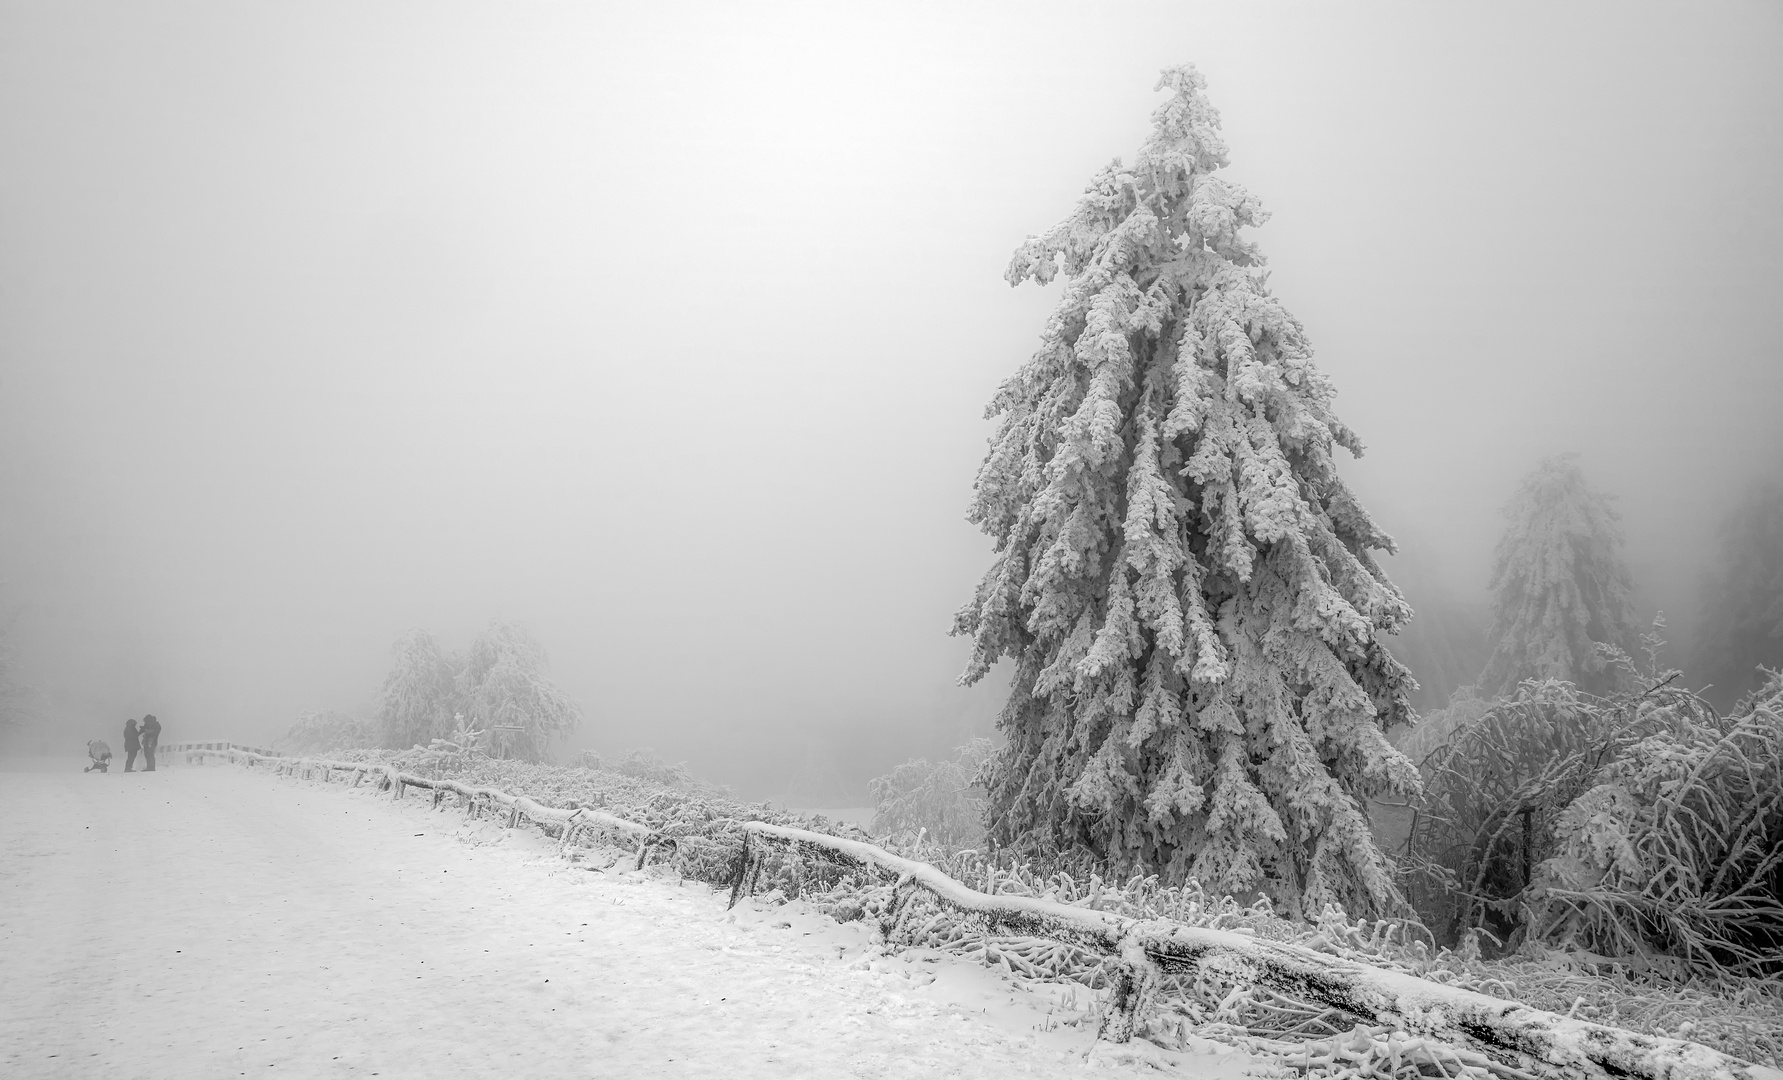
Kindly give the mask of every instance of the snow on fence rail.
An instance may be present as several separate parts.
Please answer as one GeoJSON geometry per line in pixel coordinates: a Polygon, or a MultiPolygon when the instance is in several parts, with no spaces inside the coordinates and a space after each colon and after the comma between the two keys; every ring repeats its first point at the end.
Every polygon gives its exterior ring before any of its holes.
{"type": "MultiPolygon", "coordinates": [[[[1114,973],[1111,1007],[1104,1018],[1100,1037],[1120,1043],[1133,1037],[1140,1014],[1165,976],[1217,976],[1309,1000],[1357,1022],[1414,1034],[1409,1042],[1395,1044],[1392,1053],[1412,1055],[1425,1038],[1455,1047],[1444,1058],[1508,1080],[1535,1080],[1529,1069],[1596,1080],[1783,1080],[1783,1070],[1749,1063],[1694,1042],[1637,1033],[1564,1016],[1409,974],[1254,936],[1160,919],[1142,920],[1035,897],[991,895],[974,890],[927,863],[907,859],[865,842],[758,821],[737,822],[745,837],[732,882],[730,905],[753,893],[770,843],[811,851],[848,868],[873,869],[896,877],[892,906],[883,925],[888,941],[894,938],[918,891],[993,930],[1065,943],[1101,954],[1114,973]]],[[[499,789],[407,774],[388,764],[279,757],[226,742],[169,747],[200,756],[209,754],[300,775],[353,773],[355,787],[369,775],[399,799],[409,786],[433,791],[435,807],[452,793],[474,814],[481,805],[507,809],[510,828],[524,819],[560,827],[562,849],[584,830],[620,835],[638,842],[637,866],[642,869],[651,848],[676,843],[658,830],[589,808],[559,809],[499,789]]],[[[1446,1078],[1451,1075],[1440,1059],[1431,1067],[1446,1078]]]]}

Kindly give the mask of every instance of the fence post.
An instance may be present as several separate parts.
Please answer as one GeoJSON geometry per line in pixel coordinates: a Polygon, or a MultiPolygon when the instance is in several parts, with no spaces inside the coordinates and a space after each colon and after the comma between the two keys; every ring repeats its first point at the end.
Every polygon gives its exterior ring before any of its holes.
{"type": "Polygon", "coordinates": [[[892,903],[882,918],[881,925],[882,934],[888,942],[892,942],[900,930],[902,922],[919,887],[914,877],[904,874],[893,891],[892,903]]]}
{"type": "Polygon", "coordinates": [[[742,897],[747,894],[753,861],[755,857],[753,833],[744,830],[743,845],[732,887],[731,896],[727,907],[733,908],[742,897]]]}
{"type": "Polygon", "coordinates": [[[1136,1033],[1145,1005],[1155,992],[1160,974],[1158,967],[1144,952],[1143,948],[1131,946],[1122,950],[1122,956],[1109,958],[1106,963],[1111,974],[1112,992],[1108,1011],[1103,1017],[1098,1037],[1109,1042],[1120,1043],[1130,1041],[1136,1033]]]}

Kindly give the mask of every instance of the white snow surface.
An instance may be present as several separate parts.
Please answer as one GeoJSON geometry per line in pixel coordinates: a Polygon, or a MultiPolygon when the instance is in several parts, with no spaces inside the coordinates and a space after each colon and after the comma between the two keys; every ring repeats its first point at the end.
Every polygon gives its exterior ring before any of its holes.
{"type": "Polygon", "coordinates": [[[296,1076],[728,1077],[1040,1077],[1158,1073],[1222,1080],[1274,1070],[1264,1061],[1207,1041],[1175,1054],[1140,1041],[1122,1046],[1096,1042],[1085,991],[1020,983],[961,959],[917,950],[887,953],[868,924],[839,924],[801,905],[748,901],[727,912],[725,894],[657,869],[636,873],[608,852],[571,866],[536,829],[510,830],[409,799],[216,765],[164,767],[153,774],[0,772],[0,1074],[10,1078],[296,1076]]]}

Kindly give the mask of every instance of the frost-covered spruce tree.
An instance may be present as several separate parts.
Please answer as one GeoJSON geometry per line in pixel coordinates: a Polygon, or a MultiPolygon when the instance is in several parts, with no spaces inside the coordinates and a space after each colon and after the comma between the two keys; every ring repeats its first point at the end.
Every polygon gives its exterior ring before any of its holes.
{"type": "Polygon", "coordinates": [[[1573,682],[1586,692],[1600,694],[1615,690],[1619,669],[1610,659],[1639,647],[1630,595],[1630,575],[1618,552],[1623,542],[1618,517],[1607,496],[1591,488],[1572,454],[1547,458],[1526,476],[1504,512],[1511,522],[1496,548],[1490,585],[1493,592],[1493,619],[1488,635],[1494,647],[1479,684],[1489,695],[1508,695],[1526,678],[1551,678],[1573,682]]]}
{"type": "Polygon", "coordinates": [[[1014,660],[1013,690],[998,723],[1008,742],[991,770],[990,826],[997,841],[1058,850],[1084,847],[1114,864],[1243,896],[1260,890],[1297,915],[1336,901],[1356,915],[1399,905],[1361,806],[1365,795],[1415,789],[1416,770],[1387,743],[1383,729],[1408,717],[1409,674],[1376,639],[1406,622],[1412,612],[1369,552],[1394,548],[1336,474],[1335,446],[1360,454],[1360,440],[1332,414],[1333,385],[1315,365],[1301,325],[1269,291],[1260,250],[1240,232],[1266,219],[1256,198],[1215,174],[1228,160],[1202,76],[1188,66],[1165,71],[1159,85],[1172,91],[1132,167],[1116,161],[1097,174],[1067,220],[1018,249],[1007,276],[1011,284],[1067,279],[1038,351],[995,395],[987,414],[1002,417],[978,477],[971,518],[995,539],[996,559],[954,628],[975,640],[964,682],[977,681],[1002,657],[1014,660]]]}

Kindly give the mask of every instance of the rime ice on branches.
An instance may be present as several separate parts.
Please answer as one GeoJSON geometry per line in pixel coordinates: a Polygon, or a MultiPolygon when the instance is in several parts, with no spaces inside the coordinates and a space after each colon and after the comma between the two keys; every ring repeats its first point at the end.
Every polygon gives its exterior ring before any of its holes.
{"type": "Polygon", "coordinates": [[[998,390],[987,413],[1002,418],[977,479],[970,518],[995,539],[996,559],[954,627],[975,641],[964,682],[977,681],[1000,657],[1014,660],[1013,691],[999,722],[1008,740],[991,778],[991,827],[998,841],[1049,849],[1085,846],[1114,863],[1240,895],[1261,890],[1293,913],[1318,913],[1328,901],[1360,914],[1395,908],[1400,903],[1369,832],[1361,798],[1416,788],[1416,770],[1386,742],[1384,729],[1409,717],[1410,676],[1376,638],[1401,626],[1412,612],[1370,553],[1394,548],[1336,473],[1335,446],[1360,454],[1361,442],[1332,412],[1333,384],[1314,364],[1302,327],[1270,292],[1259,247],[1240,233],[1267,217],[1254,196],[1216,174],[1228,161],[1202,75],[1188,66],[1165,71],[1159,85],[1173,92],[1131,168],[1117,160],[1099,172],[1067,220],[1020,246],[1006,275],[1012,284],[1066,279],[1035,356],[998,390]]]}

